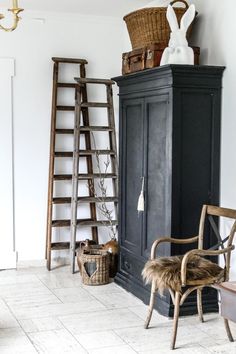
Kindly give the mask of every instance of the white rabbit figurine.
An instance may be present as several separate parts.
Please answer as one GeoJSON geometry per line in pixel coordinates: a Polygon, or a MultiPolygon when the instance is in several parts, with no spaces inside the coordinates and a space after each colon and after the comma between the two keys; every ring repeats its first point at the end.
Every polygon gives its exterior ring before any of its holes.
{"type": "Polygon", "coordinates": [[[176,15],[173,7],[169,4],[167,11],[167,19],[169,23],[171,30],[170,38],[168,46],[164,51],[162,56],[160,65],[173,64],[187,64],[194,65],[194,53],[192,48],[188,46],[188,43],[186,37],[186,33],[193,20],[195,16],[195,7],[192,3],[181,19],[180,28],[179,27],[176,15]]]}

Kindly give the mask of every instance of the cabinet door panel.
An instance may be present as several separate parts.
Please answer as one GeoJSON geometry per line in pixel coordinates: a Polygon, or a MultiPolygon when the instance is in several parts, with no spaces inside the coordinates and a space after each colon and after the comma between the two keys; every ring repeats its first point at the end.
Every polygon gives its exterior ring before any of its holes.
{"type": "MultiPolygon", "coordinates": [[[[188,91],[184,90],[178,91],[178,95],[176,95],[176,105],[178,114],[175,118],[175,141],[177,156],[173,161],[178,161],[178,165],[174,164],[174,172],[179,188],[176,188],[173,195],[173,203],[178,206],[179,215],[177,221],[174,225],[173,233],[181,235],[195,235],[198,233],[199,221],[201,210],[203,204],[218,204],[219,177],[220,119],[217,117],[215,108],[216,104],[216,93],[202,90],[190,89],[188,91]],[[181,166],[181,171],[179,172],[179,166],[181,166]]],[[[204,248],[208,248],[217,241],[208,236],[204,248]]],[[[187,245],[186,247],[181,247],[182,252],[188,249],[187,245]]]]}
{"type": "Polygon", "coordinates": [[[142,215],[138,215],[137,208],[137,204],[141,186],[141,178],[143,174],[143,136],[144,132],[143,127],[143,99],[132,99],[123,102],[122,132],[121,163],[121,194],[120,207],[121,223],[120,228],[121,244],[131,251],[137,254],[141,254],[142,224],[142,215]]]}
{"type": "Polygon", "coordinates": [[[143,249],[143,253],[146,257],[149,255],[152,243],[159,236],[165,236],[170,234],[170,223],[171,201],[170,195],[171,193],[171,138],[172,133],[171,120],[169,113],[168,95],[161,95],[146,99],[145,108],[146,113],[145,124],[145,153],[145,165],[146,175],[145,198],[145,219],[144,228],[143,249]]]}

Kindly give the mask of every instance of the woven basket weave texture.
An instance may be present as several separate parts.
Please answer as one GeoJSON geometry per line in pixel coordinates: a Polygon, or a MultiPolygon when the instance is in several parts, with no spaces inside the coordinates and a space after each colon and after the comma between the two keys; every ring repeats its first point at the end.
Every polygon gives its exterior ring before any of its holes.
{"type": "Polygon", "coordinates": [[[83,253],[80,257],[82,274],[82,280],[83,284],[88,285],[101,285],[108,284],[109,282],[109,255],[107,251],[91,249],[92,250],[87,251],[83,251],[83,253]]]}
{"type": "MultiPolygon", "coordinates": [[[[140,48],[153,43],[157,43],[161,45],[163,49],[168,46],[170,35],[170,29],[169,24],[167,20],[166,15],[167,7],[153,7],[151,8],[146,8],[135,11],[125,16],[124,20],[126,23],[132,46],[133,50],[134,49],[140,48]]],[[[185,1],[182,0],[178,1],[174,1],[170,4],[174,4],[176,2],[181,2],[185,4],[185,8],[181,7],[174,7],[174,8],[179,24],[182,17],[188,8],[188,5],[185,1]]],[[[192,24],[187,33],[187,38],[189,38],[192,28],[192,24]]]]}

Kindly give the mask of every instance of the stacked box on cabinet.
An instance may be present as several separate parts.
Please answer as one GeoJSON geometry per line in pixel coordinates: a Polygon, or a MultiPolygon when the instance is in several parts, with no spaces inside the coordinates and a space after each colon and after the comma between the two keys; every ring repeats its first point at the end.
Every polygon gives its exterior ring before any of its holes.
{"type": "MultiPolygon", "coordinates": [[[[152,68],[160,66],[161,59],[165,46],[161,44],[155,43],[141,48],[135,49],[122,55],[122,75],[128,74],[133,72],[137,72],[145,69],[152,68]]],[[[194,64],[199,66],[200,48],[198,47],[192,47],[194,54],[194,64]]]]}

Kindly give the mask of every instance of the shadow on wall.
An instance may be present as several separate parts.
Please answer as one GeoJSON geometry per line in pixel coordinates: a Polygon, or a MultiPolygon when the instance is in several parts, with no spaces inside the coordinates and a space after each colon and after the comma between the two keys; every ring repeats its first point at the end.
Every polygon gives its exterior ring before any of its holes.
{"type": "Polygon", "coordinates": [[[194,32],[191,41],[193,45],[197,45],[201,47],[200,64],[213,65],[225,65],[226,60],[225,55],[225,51],[223,50],[225,42],[225,29],[226,19],[227,13],[224,4],[217,4],[217,7],[214,1],[209,1],[205,6],[201,0],[199,1],[194,1],[197,10],[199,14],[196,19],[194,27],[194,32]]]}

